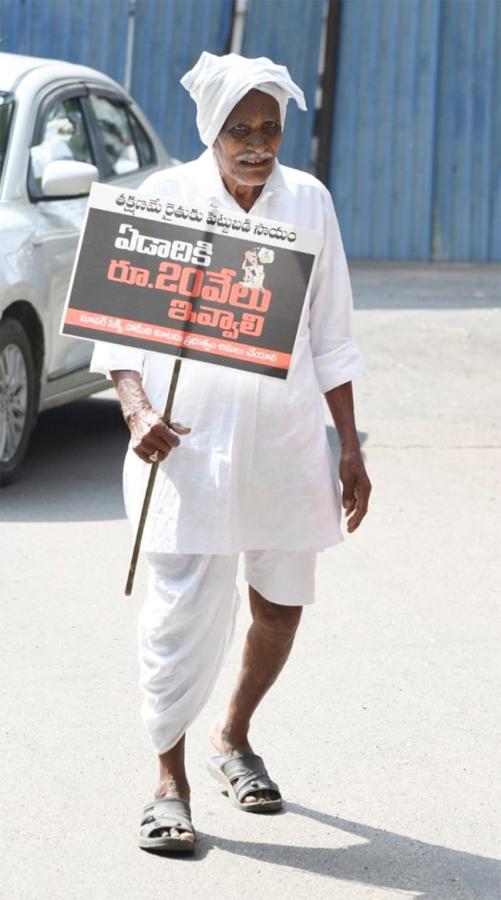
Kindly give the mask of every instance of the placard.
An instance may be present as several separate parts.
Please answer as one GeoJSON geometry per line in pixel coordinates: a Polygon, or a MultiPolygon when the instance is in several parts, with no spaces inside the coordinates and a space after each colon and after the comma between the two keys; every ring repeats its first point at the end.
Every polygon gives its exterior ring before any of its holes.
{"type": "Polygon", "coordinates": [[[61,331],[65,335],[134,346],[285,379],[289,369],[300,318],[322,235],[272,220],[261,219],[230,209],[194,204],[93,183],[69,289],[61,331]]]}

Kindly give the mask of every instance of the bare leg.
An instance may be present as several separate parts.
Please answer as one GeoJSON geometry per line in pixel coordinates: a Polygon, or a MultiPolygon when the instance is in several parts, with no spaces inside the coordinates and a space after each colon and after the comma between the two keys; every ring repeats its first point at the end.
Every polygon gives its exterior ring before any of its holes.
{"type": "MultiPolygon", "coordinates": [[[[183,735],[179,742],[170,750],[163,754],[159,755],[159,784],[155,794],[155,798],[173,797],[190,802],[190,789],[185,769],[185,736],[183,735]]],[[[164,828],[158,831],[158,836],[169,835],[173,837],[181,836],[185,840],[194,841],[194,836],[189,832],[180,832],[174,828],[164,828]]]]}
{"type": "MultiPolygon", "coordinates": [[[[241,669],[225,717],[211,728],[210,739],[219,754],[229,757],[244,752],[253,752],[248,738],[251,717],[264,696],[275,681],[289,656],[302,612],[302,606],[284,606],[269,602],[253,588],[249,586],[249,598],[253,622],[248,632],[244,648],[241,669]]],[[[265,791],[260,791],[254,796],[248,796],[245,802],[253,802],[257,799],[268,799],[271,795],[265,791]]]]}

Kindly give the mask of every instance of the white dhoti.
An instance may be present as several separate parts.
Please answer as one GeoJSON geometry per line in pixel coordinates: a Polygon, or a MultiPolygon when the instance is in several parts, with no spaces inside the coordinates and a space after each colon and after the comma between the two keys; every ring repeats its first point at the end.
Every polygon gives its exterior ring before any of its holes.
{"type": "MultiPolygon", "coordinates": [[[[239,597],[235,585],[239,555],[192,555],[147,553],[149,576],[147,595],[139,617],[138,630],[140,673],[140,684],[144,697],[142,713],[157,753],[164,753],[175,745],[198,715],[210,696],[233,636],[239,597]]],[[[253,551],[245,554],[245,573],[247,581],[270,602],[282,605],[305,605],[313,602],[316,552],[253,551]]]]}

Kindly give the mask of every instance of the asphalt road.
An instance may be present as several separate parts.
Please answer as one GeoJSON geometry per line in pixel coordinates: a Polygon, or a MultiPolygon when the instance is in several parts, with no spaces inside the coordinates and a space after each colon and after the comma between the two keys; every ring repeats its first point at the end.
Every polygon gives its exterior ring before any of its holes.
{"type": "Polygon", "coordinates": [[[40,417],[21,482],[0,492],[1,676],[2,814],[0,895],[7,900],[225,900],[279,897],[339,900],[501,900],[500,825],[500,731],[499,478],[501,458],[499,411],[499,271],[491,267],[359,266],[353,268],[357,334],[370,371],[356,386],[358,422],[374,487],[371,513],[358,533],[320,558],[317,603],[305,612],[290,663],[256,715],[252,739],[288,801],[284,813],[271,817],[244,815],[230,805],[205,770],[208,727],[229,696],[249,615],[243,601],[235,643],[211,700],[189,734],[188,753],[198,850],[194,859],[163,859],[137,850],[138,815],[154,788],[155,760],[140,719],[135,656],[135,620],[145,583],[141,567],[132,600],[123,597],[130,545],[121,498],[120,467],[127,436],[111,392],[40,417]]]}

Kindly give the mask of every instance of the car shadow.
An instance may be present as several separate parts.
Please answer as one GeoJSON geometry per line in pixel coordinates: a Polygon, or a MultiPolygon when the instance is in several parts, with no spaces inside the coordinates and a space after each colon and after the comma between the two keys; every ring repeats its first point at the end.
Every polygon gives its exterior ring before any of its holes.
{"type": "MultiPolygon", "coordinates": [[[[2,489],[0,495],[0,521],[22,522],[95,521],[119,519],[125,518],[122,490],[122,466],[128,442],[128,431],[123,421],[118,401],[111,390],[102,394],[88,398],[42,413],[33,432],[19,481],[2,489]]],[[[337,467],[340,450],[336,429],[327,425],[327,438],[337,467]]],[[[367,434],[359,431],[361,446],[366,442],[367,434]]]]}
{"type": "Polygon", "coordinates": [[[3,488],[0,493],[0,521],[83,521],[125,518],[122,494],[122,465],[128,441],[128,431],[123,421],[119,405],[110,390],[104,394],[88,398],[42,413],[33,432],[19,480],[13,484],[3,488]]]}
{"type": "Polygon", "coordinates": [[[214,848],[276,866],[283,866],[334,879],[341,883],[352,882],[377,888],[408,892],[420,900],[458,900],[463,897],[472,900],[500,900],[501,861],[425,842],[381,829],[354,822],[293,803],[286,803],[286,812],[314,820],[330,831],[344,832],[346,836],[339,847],[301,846],[301,830],[298,822],[298,842],[293,845],[281,845],[264,838],[262,843],[233,840],[198,831],[196,857],[203,858],[214,848]]]}

